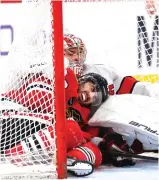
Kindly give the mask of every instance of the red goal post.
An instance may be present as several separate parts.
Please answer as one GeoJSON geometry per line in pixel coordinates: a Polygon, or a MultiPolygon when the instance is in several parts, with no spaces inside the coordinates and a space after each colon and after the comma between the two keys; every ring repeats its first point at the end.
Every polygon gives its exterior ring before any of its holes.
{"type": "MultiPolygon", "coordinates": [[[[50,175],[47,171],[47,175],[52,177],[54,173],[57,179],[63,179],[67,177],[66,160],[66,149],[65,122],[65,107],[64,78],[64,71],[63,48],[63,28],[62,5],[62,1],[60,0],[50,0],[50,1],[49,6],[52,18],[52,22],[49,24],[53,27],[51,27],[51,31],[52,53],[50,54],[52,61],[53,68],[52,69],[52,81],[53,97],[56,97],[52,100],[53,102],[53,112],[52,121],[54,126],[55,134],[54,132],[55,138],[54,152],[53,154],[57,157],[52,157],[52,166],[56,166],[55,171],[57,172],[49,171],[50,175]]],[[[11,174],[8,169],[8,172],[2,173],[3,169],[1,169],[1,171],[0,176],[4,177],[9,175],[9,177],[12,177],[12,175],[21,176],[25,167],[20,167],[18,171],[18,166],[14,174],[14,167],[11,174]],[[20,175],[17,174],[19,173],[20,175]]],[[[33,173],[37,174],[41,177],[43,173],[39,170],[35,172],[34,167],[33,165],[31,173],[29,170],[24,170],[24,174],[28,176],[33,175],[33,173]]],[[[23,4],[22,0],[0,0],[0,4],[10,4],[19,3],[23,4]]],[[[41,3],[43,1],[44,3],[49,0],[42,0],[38,1],[30,0],[23,0],[28,3],[26,4],[37,2],[41,3]]],[[[25,65],[25,62],[20,62],[20,64],[17,69],[14,70],[16,71],[20,70],[18,68],[24,63],[25,65]]],[[[15,58],[13,62],[16,62],[16,56],[12,58],[15,58]]],[[[41,15],[42,14],[46,13],[43,11],[41,11],[41,15]]],[[[36,26],[42,28],[44,28],[40,25],[36,26]]],[[[14,48],[12,50],[12,46],[10,51],[14,51],[14,48]]],[[[27,35],[28,40],[29,39],[29,35],[27,35]]],[[[19,46],[22,46],[23,42],[22,44],[19,44],[19,46]]],[[[13,47],[14,47],[14,40],[13,42],[13,47]]],[[[3,167],[3,162],[1,164],[3,167]]],[[[35,30],[38,32],[38,29],[35,30]]],[[[41,44],[39,50],[41,47],[42,49],[41,44]]],[[[9,61],[8,59],[8,63],[10,63],[9,61]]],[[[43,169],[47,169],[46,167],[43,169]]],[[[32,49],[27,48],[30,50],[32,49]]],[[[26,60],[25,58],[24,61],[26,60]]],[[[18,62],[19,64],[19,59],[18,62]]]]}

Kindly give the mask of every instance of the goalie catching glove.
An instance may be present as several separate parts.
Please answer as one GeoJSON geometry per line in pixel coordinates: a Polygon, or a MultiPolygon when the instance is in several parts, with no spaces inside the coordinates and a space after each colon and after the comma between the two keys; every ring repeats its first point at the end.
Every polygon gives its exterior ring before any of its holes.
{"type": "Polygon", "coordinates": [[[116,133],[112,131],[108,131],[106,135],[102,138],[104,139],[103,141],[98,144],[100,145],[98,145],[102,153],[103,157],[103,163],[110,163],[117,167],[132,166],[134,166],[136,164],[134,160],[130,157],[124,157],[119,155],[115,155],[115,152],[128,153],[132,152],[131,148],[128,145],[121,135],[116,133]]]}

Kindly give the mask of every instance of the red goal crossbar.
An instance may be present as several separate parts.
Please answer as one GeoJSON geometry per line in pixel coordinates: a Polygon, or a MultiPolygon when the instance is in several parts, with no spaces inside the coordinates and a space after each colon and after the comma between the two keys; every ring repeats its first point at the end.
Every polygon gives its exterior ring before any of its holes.
{"type": "Polygon", "coordinates": [[[23,1],[21,0],[0,0],[0,3],[21,3],[23,1]]]}
{"type": "MultiPolygon", "coordinates": [[[[0,0],[0,3],[21,3],[23,1],[21,0],[0,0]]],[[[62,0],[52,0],[52,2],[61,2],[62,4],[62,0]]]]}

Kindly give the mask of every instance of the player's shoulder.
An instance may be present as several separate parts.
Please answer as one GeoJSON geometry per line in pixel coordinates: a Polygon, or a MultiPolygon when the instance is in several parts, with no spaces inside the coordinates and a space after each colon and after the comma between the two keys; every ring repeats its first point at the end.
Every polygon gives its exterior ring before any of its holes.
{"type": "Polygon", "coordinates": [[[74,73],[70,68],[66,68],[65,71],[65,81],[66,81],[70,84],[76,86],[78,85],[76,77],[74,73]]]}
{"type": "Polygon", "coordinates": [[[67,68],[64,70],[68,73],[66,74],[74,75],[74,73],[72,69],[68,68],[67,68]]]}
{"type": "Polygon", "coordinates": [[[65,79],[76,79],[76,77],[72,69],[68,68],[66,68],[65,71],[65,79]]]}
{"type": "Polygon", "coordinates": [[[105,64],[101,64],[93,63],[84,63],[84,67],[86,68],[95,67],[101,67],[105,66],[105,64]]]}
{"type": "Polygon", "coordinates": [[[110,73],[111,71],[111,67],[109,65],[105,64],[91,64],[85,63],[83,68],[84,72],[84,74],[86,74],[90,72],[94,72],[95,73],[103,75],[101,74],[105,73],[103,74],[107,73],[110,73]]]}

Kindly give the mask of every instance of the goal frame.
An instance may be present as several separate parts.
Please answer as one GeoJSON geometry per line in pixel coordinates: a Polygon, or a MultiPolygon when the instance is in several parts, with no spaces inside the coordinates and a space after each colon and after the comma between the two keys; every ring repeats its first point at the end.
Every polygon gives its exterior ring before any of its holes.
{"type": "MultiPolygon", "coordinates": [[[[64,57],[63,50],[63,4],[62,0],[52,0],[51,2],[52,10],[52,14],[54,23],[52,23],[53,34],[52,36],[54,44],[54,55],[52,55],[52,61],[54,61],[54,77],[53,77],[55,84],[53,91],[55,97],[54,104],[55,112],[56,110],[55,116],[53,120],[55,123],[55,134],[56,140],[55,138],[56,146],[56,165],[57,177],[58,179],[62,179],[67,178],[67,167],[66,163],[67,159],[66,154],[67,153],[66,146],[65,124],[66,119],[65,114],[65,98],[64,77],[64,57]]],[[[22,3],[22,0],[0,0],[0,4],[11,3],[22,3]]]]}

